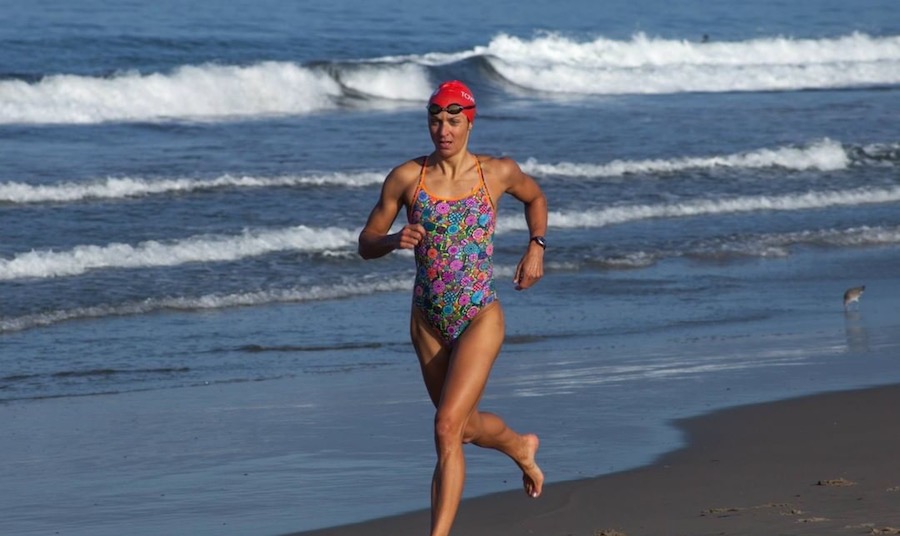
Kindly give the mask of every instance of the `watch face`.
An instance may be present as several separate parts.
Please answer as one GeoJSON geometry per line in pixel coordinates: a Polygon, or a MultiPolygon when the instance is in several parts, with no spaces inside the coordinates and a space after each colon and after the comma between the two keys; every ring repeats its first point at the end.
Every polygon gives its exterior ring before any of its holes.
{"type": "Polygon", "coordinates": [[[531,239],[534,241],[543,248],[546,248],[546,242],[544,238],[542,237],[535,237],[531,239]]]}

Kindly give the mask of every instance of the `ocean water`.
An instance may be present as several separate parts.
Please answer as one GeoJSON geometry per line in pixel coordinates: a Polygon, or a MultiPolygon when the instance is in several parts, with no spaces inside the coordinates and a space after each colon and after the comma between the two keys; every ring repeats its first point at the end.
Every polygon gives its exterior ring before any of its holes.
{"type": "MultiPolygon", "coordinates": [[[[367,263],[356,256],[356,239],[387,172],[402,161],[431,151],[422,105],[437,82],[454,77],[470,83],[480,106],[470,148],[515,158],[544,188],[550,207],[546,276],[537,288],[517,294],[508,280],[528,238],[520,206],[501,200],[496,248],[500,295],[507,313],[508,339],[484,400],[516,426],[542,433],[542,460],[552,482],[597,475],[647,462],[681,441],[668,421],[719,407],[900,380],[900,118],[900,17],[892,0],[710,2],[458,2],[452,6],[390,1],[82,2],[5,0],[0,5],[0,414],[6,432],[0,440],[0,534],[280,534],[426,507],[431,467],[430,412],[406,331],[413,260],[405,252],[367,263]],[[859,308],[843,311],[841,293],[862,283],[868,287],[859,308]]],[[[518,479],[497,455],[473,450],[467,497],[512,488],[518,479]]]]}

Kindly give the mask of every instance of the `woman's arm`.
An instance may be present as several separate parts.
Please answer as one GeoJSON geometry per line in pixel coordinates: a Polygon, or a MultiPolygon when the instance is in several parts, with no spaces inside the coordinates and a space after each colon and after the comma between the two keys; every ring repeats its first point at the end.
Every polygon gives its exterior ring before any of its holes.
{"type": "Polygon", "coordinates": [[[529,239],[527,249],[517,267],[514,279],[517,290],[521,290],[529,288],[538,282],[543,276],[543,263],[544,247],[531,239],[535,237],[544,237],[547,231],[548,213],[546,197],[538,184],[533,178],[521,171],[517,163],[511,159],[505,158],[496,161],[500,169],[505,191],[523,203],[526,221],[529,231],[529,239]]]}
{"type": "Polygon", "coordinates": [[[358,241],[358,254],[365,259],[374,259],[385,255],[396,249],[413,249],[424,236],[424,228],[418,224],[407,224],[399,232],[392,234],[387,234],[404,203],[404,192],[409,188],[410,176],[406,170],[408,163],[393,170],[384,181],[379,199],[373,208],[364,227],[360,233],[358,241]]]}

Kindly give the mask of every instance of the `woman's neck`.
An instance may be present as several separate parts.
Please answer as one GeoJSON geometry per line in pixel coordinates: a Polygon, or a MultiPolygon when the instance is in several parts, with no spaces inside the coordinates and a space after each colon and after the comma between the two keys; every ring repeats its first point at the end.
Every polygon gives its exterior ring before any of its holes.
{"type": "Polygon", "coordinates": [[[434,166],[439,168],[444,176],[450,180],[454,180],[464,175],[471,164],[471,155],[466,148],[458,153],[445,158],[440,156],[437,152],[432,153],[429,162],[434,166]]]}

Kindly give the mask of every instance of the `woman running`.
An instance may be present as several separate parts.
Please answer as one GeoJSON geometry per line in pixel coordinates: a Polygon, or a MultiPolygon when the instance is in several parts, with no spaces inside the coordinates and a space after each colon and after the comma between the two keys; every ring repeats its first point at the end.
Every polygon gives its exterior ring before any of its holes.
{"type": "Polygon", "coordinates": [[[434,150],[430,155],[410,160],[393,169],[385,179],[380,197],[359,236],[359,254],[366,259],[381,257],[397,249],[414,249],[417,269],[413,291],[410,332],[428,393],[436,408],[434,427],[437,460],[432,483],[431,536],[448,536],[462,496],[465,474],[464,443],[502,451],[521,468],[525,492],[534,499],[541,494],[544,477],[534,458],[540,444],[537,435],[515,433],[499,416],[477,409],[493,364],[500,352],[504,336],[504,316],[493,282],[493,237],[497,215],[497,201],[506,192],[523,203],[529,234],[525,253],[518,264],[513,281],[518,291],[532,287],[543,275],[543,259],[547,221],[547,202],[538,184],[511,159],[472,154],[467,147],[476,112],[474,94],[460,81],[442,83],[428,100],[428,124],[434,150]],[[398,232],[389,234],[392,224],[403,207],[409,222],[398,232]]]}

